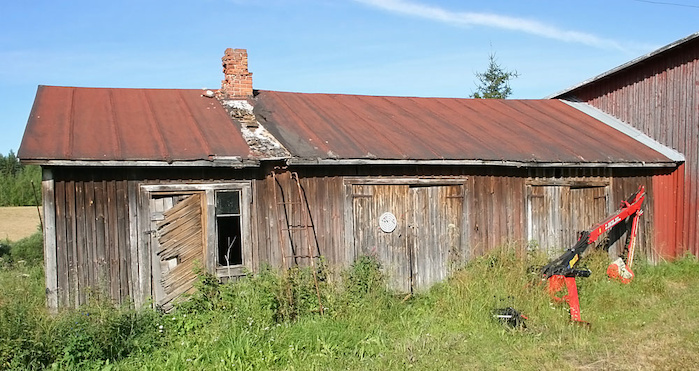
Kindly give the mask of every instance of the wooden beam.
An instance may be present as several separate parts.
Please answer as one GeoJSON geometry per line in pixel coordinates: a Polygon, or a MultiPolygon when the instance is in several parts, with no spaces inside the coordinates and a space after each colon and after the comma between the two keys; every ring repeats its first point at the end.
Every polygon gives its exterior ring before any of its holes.
{"type": "Polygon", "coordinates": [[[129,251],[130,257],[130,294],[136,308],[142,307],[144,303],[143,297],[140,293],[139,279],[138,256],[139,239],[138,238],[139,226],[138,222],[139,218],[138,209],[138,184],[134,181],[128,181],[128,207],[127,211],[128,215],[129,233],[129,243],[130,247],[129,251]]]}
{"type": "Polygon", "coordinates": [[[44,180],[42,180],[42,193],[44,221],[44,257],[46,285],[47,305],[51,311],[56,312],[58,305],[58,298],[57,293],[58,287],[57,278],[56,223],[55,203],[54,180],[52,179],[50,169],[44,169],[44,180]]]}
{"type": "Polygon", "coordinates": [[[360,185],[358,184],[367,185],[460,185],[465,183],[468,177],[459,176],[457,177],[445,177],[441,178],[433,177],[348,177],[344,178],[344,184],[360,185]]]}
{"type": "Polygon", "coordinates": [[[151,223],[149,215],[150,210],[149,205],[150,198],[149,193],[141,188],[141,192],[139,192],[138,206],[139,210],[138,226],[138,255],[137,259],[138,273],[138,290],[134,296],[139,299],[134,301],[143,304],[152,296],[151,265],[151,254],[150,249],[151,231],[151,223]]]}

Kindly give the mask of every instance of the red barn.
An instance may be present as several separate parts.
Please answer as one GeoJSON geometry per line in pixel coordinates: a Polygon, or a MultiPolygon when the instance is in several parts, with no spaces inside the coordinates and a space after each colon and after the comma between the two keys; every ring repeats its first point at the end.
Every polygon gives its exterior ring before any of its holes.
{"type": "Polygon", "coordinates": [[[661,143],[676,150],[684,155],[686,162],[671,174],[653,177],[655,198],[652,205],[656,219],[654,233],[654,243],[663,257],[669,258],[681,255],[688,251],[699,257],[699,32],[686,37],[554,95],[551,97],[576,102],[584,102],[605,112],[632,126],[661,143]]]}

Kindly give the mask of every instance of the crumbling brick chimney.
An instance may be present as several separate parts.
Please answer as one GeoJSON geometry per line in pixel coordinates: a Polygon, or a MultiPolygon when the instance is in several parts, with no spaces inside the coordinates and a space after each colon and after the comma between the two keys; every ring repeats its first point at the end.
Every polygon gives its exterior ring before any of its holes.
{"type": "Polygon", "coordinates": [[[246,49],[237,49],[227,48],[222,59],[223,71],[225,76],[219,93],[223,99],[246,99],[253,96],[252,81],[252,73],[248,71],[248,58],[246,49]]]}

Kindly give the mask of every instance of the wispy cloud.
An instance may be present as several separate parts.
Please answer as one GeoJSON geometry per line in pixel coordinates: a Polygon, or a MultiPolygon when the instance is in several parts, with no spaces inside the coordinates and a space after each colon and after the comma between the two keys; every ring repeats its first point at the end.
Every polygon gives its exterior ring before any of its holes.
{"type": "Polygon", "coordinates": [[[444,23],[460,26],[485,26],[522,32],[543,37],[562,41],[587,45],[599,48],[625,50],[622,46],[614,40],[602,38],[588,33],[562,29],[533,20],[503,15],[484,13],[451,11],[443,8],[404,0],[354,0],[364,4],[396,13],[411,15],[444,23]]]}

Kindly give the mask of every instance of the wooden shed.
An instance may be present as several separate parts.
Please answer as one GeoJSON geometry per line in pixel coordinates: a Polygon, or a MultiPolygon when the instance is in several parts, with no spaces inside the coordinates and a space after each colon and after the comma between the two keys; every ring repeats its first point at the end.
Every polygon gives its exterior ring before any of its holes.
{"type": "Polygon", "coordinates": [[[676,172],[654,178],[655,198],[651,206],[658,217],[655,226],[654,245],[664,258],[673,258],[689,252],[699,257],[699,58],[699,32],[697,32],[554,95],[551,97],[573,101],[582,102],[605,112],[625,122],[661,143],[683,154],[687,160],[676,172]]]}
{"type": "MultiPolygon", "coordinates": [[[[424,290],[473,257],[507,243],[522,249],[545,249],[553,253],[574,244],[578,232],[598,221],[644,184],[653,203],[655,178],[668,176],[684,161],[683,156],[617,119],[590,106],[557,100],[489,100],[314,94],[253,90],[245,49],[227,50],[223,60],[225,78],[219,90],[85,88],[40,86],[18,155],[26,163],[41,164],[44,170],[45,256],[48,303],[51,307],[74,307],[89,300],[89,294],[107,295],[117,302],[133,300],[138,307],[152,299],[167,310],[179,295],[192,290],[197,266],[225,279],[239,276],[266,263],[279,267],[310,264],[322,255],[331,267],[345,267],[361,254],[374,254],[382,263],[392,289],[406,292],[424,290]]],[[[639,249],[649,257],[655,253],[650,239],[657,219],[652,208],[643,215],[639,249]]]]}

